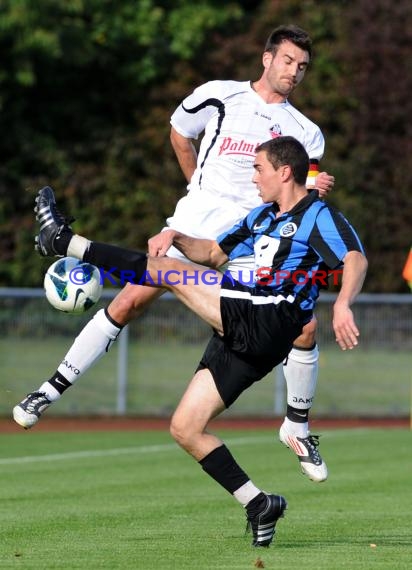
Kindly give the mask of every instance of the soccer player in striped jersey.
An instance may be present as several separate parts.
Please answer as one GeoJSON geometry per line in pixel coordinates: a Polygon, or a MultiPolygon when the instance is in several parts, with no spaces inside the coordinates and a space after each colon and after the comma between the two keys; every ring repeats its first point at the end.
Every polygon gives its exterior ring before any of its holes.
{"type": "Polygon", "coordinates": [[[41,225],[37,245],[45,255],[69,255],[103,268],[120,277],[124,271],[131,282],[166,288],[213,327],[213,334],[196,371],[172,418],[171,432],[177,443],[199,463],[203,470],[245,507],[247,519],[252,530],[254,546],[269,546],[273,539],[278,520],[283,516],[287,503],[283,496],[262,491],[242,469],[221,439],[209,430],[210,421],[231,405],[243,391],[265,376],[286,357],[307,323],[311,321],[319,291],[324,285],[318,273],[342,270],[342,284],[333,308],[333,331],[342,350],[355,348],[359,333],[351,308],[363,284],[367,263],[362,245],[355,231],[342,214],[320,200],[316,190],[308,191],[305,185],[309,162],[308,156],[302,144],[294,138],[286,136],[267,141],[257,147],[253,181],[264,204],[254,209],[242,220],[214,240],[194,238],[172,229],[161,233],[149,240],[149,255],[89,240],[82,236],[75,235],[57,208],[53,192],[48,186],[40,191],[37,202],[37,218],[41,225]],[[254,256],[255,276],[253,283],[247,285],[235,279],[231,273],[205,267],[217,268],[239,256],[254,256]],[[163,255],[172,245],[178,248],[193,264],[163,255]],[[173,282],[167,277],[173,272],[173,282]]]}

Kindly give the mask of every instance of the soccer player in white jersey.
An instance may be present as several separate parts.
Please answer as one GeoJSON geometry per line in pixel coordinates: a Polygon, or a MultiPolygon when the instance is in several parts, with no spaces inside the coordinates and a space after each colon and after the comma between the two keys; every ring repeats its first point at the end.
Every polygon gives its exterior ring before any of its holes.
{"type": "MultiPolygon", "coordinates": [[[[311,58],[311,39],[305,32],[295,26],[281,26],[273,31],[267,41],[262,58],[263,72],[258,81],[211,81],[198,88],[182,102],[171,117],[171,141],[182,170],[189,184],[187,195],[179,201],[173,216],[167,220],[168,226],[188,235],[212,239],[241,219],[254,207],[262,203],[251,180],[256,146],[268,139],[290,134],[303,144],[311,160],[307,186],[315,186],[324,197],[333,186],[335,180],[326,173],[318,173],[317,165],[324,152],[324,138],[319,128],[289,103],[287,98],[303,79],[311,58]],[[198,155],[193,143],[203,132],[198,155]]],[[[127,284],[105,310],[101,309],[79,334],[55,373],[34,392],[30,393],[13,411],[14,420],[25,428],[31,428],[38,420],[42,412],[54,402],[92,365],[105,354],[124,326],[143,312],[165,290],[127,284]]],[[[317,381],[318,351],[315,339],[316,319],[304,327],[302,335],[297,339],[284,365],[287,388],[287,412],[279,433],[281,441],[297,454],[303,472],[313,481],[324,481],[327,477],[327,468],[317,449],[318,439],[309,433],[308,416],[313,400],[317,381]]],[[[236,272],[252,270],[251,259],[243,258],[231,262],[229,269],[236,272]]],[[[172,248],[167,252],[168,256],[181,256],[180,252],[172,248]]],[[[158,255],[166,254],[159,245],[158,255]]]]}

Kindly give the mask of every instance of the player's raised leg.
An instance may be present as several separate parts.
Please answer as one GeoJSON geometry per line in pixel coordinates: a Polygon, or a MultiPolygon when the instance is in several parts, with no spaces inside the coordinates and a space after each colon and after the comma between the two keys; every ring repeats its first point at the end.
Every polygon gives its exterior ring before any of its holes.
{"type": "Polygon", "coordinates": [[[155,289],[164,288],[171,291],[185,304],[216,330],[223,332],[220,314],[220,282],[223,276],[220,272],[203,266],[167,257],[147,257],[146,253],[97,242],[93,242],[80,235],[75,235],[57,208],[53,191],[48,187],[39,191],[37,203],[41,206],[42,215],[47,215],[47,225],[43,225],[39,215],[37,217],[40,223],[40,232],[36,239],[36,247],[41,250],[42,255],[54,256],[56,255],[71,256],[95,265],[109,273],[135,283],[142,283],[155,289]]]}

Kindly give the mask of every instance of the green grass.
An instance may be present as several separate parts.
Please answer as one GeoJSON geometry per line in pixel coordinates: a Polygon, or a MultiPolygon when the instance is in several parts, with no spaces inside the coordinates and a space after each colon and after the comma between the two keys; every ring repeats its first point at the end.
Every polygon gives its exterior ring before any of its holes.
{"type": "Polygon", "coordinates": [[[292,569],[302,566],[307,570],[408,569],[412,558],[410,512],[412,489],[410,482],[410,454],[412,434],[407,430],[365,430],[326,431],[322,437],[322,452],[328,463],[331,478],[324,484],[312,483],[300,474],[297,461],[290,451],[274,442],[270,430],[220,433],[240,463],[259,487],[286,495],[289,504],[286,517],[279,522],[276,543],[269,549],[253,549],[244,533],[244,513],[238,503],[208,477],[192,459],[175,446],[166,432],[45,433],[37,431],[0,435],[0,486],[1,516],[0,567],[25,569],[151,569],[251,570],[259,556],[267,569],[292,569]]]}
{"type": "MultiPolygon", "coordinates": [[[[336,348],[321,348],[319,380],[313,414],[327,416],[369,415],[408,416],[410,411],[411,375],[411,364],[410,353],[405,350],[396,352],[359,348],[352,351],[343,352],[336,348]]],[[[169,415],[176,405],[194,371],[204,348],[205,343],[151,342],[143,340],[131,340],[129,344],[127,410],[129,414],[169,415]]],[[[28,392],[36,388],[54,372],[70,346],[73,338],[54,336],[48,339],[24,339],[13,337],[0,339],[0,415],[9,415],[12,407],[28,392]]],[[[87,372],[48,414],[113,414],[116,409],[117,377],[117,345],[111,352],[87,372]]],[[[274,373],[256,385],[241,396],[229,413],[234,414],[269,415],[274,413],[274,373]]]]}

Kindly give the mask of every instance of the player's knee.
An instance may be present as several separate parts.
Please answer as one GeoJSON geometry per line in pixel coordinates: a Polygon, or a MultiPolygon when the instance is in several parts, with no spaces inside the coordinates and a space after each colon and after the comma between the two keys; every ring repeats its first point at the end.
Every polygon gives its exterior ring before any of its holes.
{"type": "Polygon", "coordinates": [[[123,299],[122,302],[115,305],[111,304],[108,307],[108,313],[113,320],[123,326],[127,325],[127,324],[137,316],[136,312],[132,304],[126,304],[123,299]]]}
{"type": "Polygon", "coordinates": [[[185,449],[187,449],[189,445],[190,440],[189,433],[186,426],[186,422],[182,421],[176,414],[172,417],[169,430],[172,437],[176,442],[180,446],[185,449]]]}
{"type": "Polygon", "coordinates": [[[197,424],[190,412],[177,409],[173,415],[170,424],[169,432],[178,445],[191,454],[196,447],[201,429],[197,424]]]}
{"type": "Polygon", "coordinates": [[[108,311],[111,317],[117,322],[124,325],[126,324],[138,316],[144,310],[144,304],[140,303],[139,294],[139,287],[133,286],[127,286],[115,297],[108,307],[108,311]]]}

